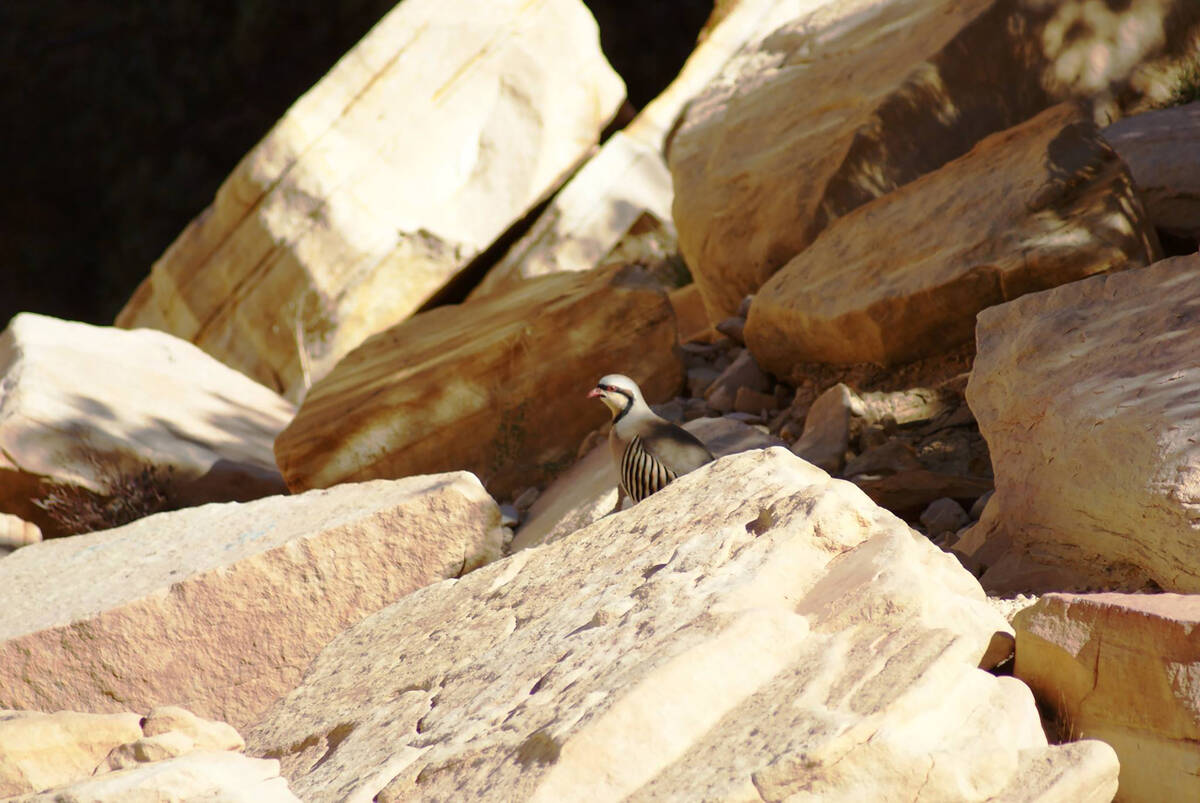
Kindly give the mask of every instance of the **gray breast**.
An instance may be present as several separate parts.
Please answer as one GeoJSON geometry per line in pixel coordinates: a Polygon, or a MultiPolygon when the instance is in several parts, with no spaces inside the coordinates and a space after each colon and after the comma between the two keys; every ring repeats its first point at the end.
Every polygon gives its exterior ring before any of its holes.
{"type": "Polygon", "coordinates": [[[660,460],[646,450],[640,436],[634,436],[626,446],[621,463],[621,480],[626,492],[635,502],[639,502],[662,488],[677,477],[676,473],[667,468],[660,460]]]}

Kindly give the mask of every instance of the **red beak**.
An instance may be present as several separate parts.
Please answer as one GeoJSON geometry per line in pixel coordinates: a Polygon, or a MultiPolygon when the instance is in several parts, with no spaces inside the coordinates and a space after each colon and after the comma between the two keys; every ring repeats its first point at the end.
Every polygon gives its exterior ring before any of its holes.
{"type": "Polygon", "coordinates": [[[587,394],[587,398],[599,397],[604,393],[599,387],[595,387],[587,394]]]}

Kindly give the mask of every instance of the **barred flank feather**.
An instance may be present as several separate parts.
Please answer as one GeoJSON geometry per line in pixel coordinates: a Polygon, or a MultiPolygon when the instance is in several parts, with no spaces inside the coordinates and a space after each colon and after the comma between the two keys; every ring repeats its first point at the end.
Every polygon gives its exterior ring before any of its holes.
{"type": "Polygon", "coordinates": [[[626,491],[635,502],[639,502],[656,492],[678,476],[647,451],[640,436],[634,436],[629,442],[624,452],[621,469],[621,480],[626,491]]]}

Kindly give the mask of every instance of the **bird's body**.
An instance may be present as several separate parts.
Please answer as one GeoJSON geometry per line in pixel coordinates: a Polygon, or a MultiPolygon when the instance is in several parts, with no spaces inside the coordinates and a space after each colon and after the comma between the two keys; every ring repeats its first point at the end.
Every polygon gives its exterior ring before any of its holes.
{"type": "Polygon", "coordinates": [[[598,397],[608,406],[613,416],[613,425],[609,435],[609,441],[618,475],[620,492],[638,503],[677,478],[713,460],[713,455],[694,435],[655,414],[645,402],[636,383],[623,375],[607,375],[600,380],[589,396],[598,397]]]}

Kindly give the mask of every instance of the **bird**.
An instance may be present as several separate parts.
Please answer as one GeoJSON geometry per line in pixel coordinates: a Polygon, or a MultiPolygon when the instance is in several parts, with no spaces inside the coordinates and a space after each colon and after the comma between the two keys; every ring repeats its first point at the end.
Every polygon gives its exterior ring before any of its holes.
{"type": "Polygon", "coordinates": [[[623,495],[639,503],[675,479],[713,460],[714,456],[704,444],[689,432],[655,414],[646,403],[637,384],[626,376],[617,374],[603,376],[588,394],[588,398],[599,398],[611,411],[613,424],[609,434],[609,442],[618,476],[618,498],[615,510],[620,510],[623,495]]]}

